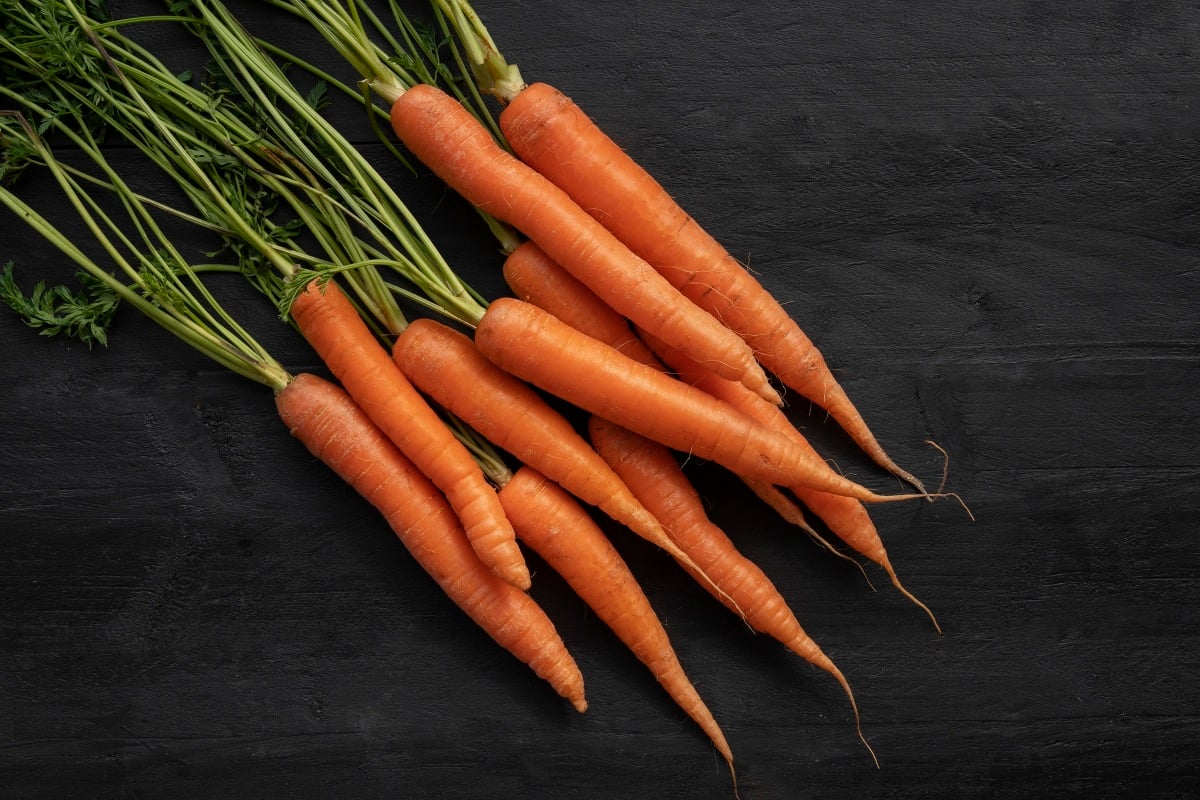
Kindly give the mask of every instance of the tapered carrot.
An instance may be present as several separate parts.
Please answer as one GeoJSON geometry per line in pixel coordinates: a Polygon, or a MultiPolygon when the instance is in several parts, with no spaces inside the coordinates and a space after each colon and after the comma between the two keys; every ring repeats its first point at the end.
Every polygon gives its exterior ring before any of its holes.
{"type": "Polygon", "coordinates": [[[586,710],[582,675],[548,617],[528,595],[495,576],[480,562],[453,512],[441,494],[390,441],[343,389],[314,375],[301,374],[275,397],[279,413],[295,437],[382,513],[403,544],[446,594],[494,639],[528,665],[580,711],[586,710]]]}
{"type": "Polygon", "coordinates": [[[532,305],[509,297],[493,301],[476,328],[475,341],[481,352],[497,366],[585,410],[626,427],[666,446],[717,462],[736,474],[784,485],[801,484],[874,502],[921,498],[926,494],[882,496],[839,475],[820,459],[814,459],[782,433],[775,432],[702,391],[633,360],[608,345],[582,333],[532,305]]]}
{"type": "MultiPolygon", "coordinates": [[[[866,508],[856,499],[817,490],[796,484],[789,489],[840,539],[852,548],[883,568],[897,590],[927,613],[939,634],[941,628],[931,609],[902,585],[866,508]]],[[[681,379],[726,402],[774,429],[786,434],[815,457],[820,457],[808,441],[798,432],[779,408],[767,403],[737,384],[721,379],[702,369],[684,354],[642,332],[652,350],[677,371],[681,379]]]]}
{"type": "MultiPolygon", "coordinates": [[[[783,597],[761,569],[738,551],[727,535],[708,518],[698,494],[684,475],[673,455],[668,449],[615,424],[593,417],[589,422],[589,433],[598,451],[627,483],[647,508],[655,514],[671,536],[737,605],[737,610],[752,628],[775,638],[810,663],[827,671],[839,682],[850,701],[861,738],[858,708],[848,681],[840,670],[803,629],[783,597]]],[[[724,603],[725,597],[716,595],[724,603]]]]}
{"type": "Polygon", "coordinates": [[[391,99],[391,125],[402,142],[444,181],[480,209],[520,230],[556,261],[623,314],[670,343],[685,350],[719,374],[741,382],[773,402],[781,402],[746,343],[690,301],[549,181],[499,147],[487,130],[459,102],[432,85],[419,84],[391,99]]]}
{"type": "MultiPolygon", "coordinates": [[[[564,271],[531,242],[526,242],[509,255],[504,266],[504,278],[517,296],[549,312],[575,329],[608,343],[641,363],[665,369],[655,349],[679,372],[682,379],[754,416],[762,422],[795,437],[816,458],[820,457],[780,410],[738,384],[707,374],[682,353],[643,333],[645,339],[654,342],[654,349],[632,331],[627,322],[588,289],[564,271]]],[[[792,490],[840,539],[884,568],[897,588],[932,616],[928,608],[901,585],[866,509],[856,500],[799,486],[792,490]]],[[[787,521],[806,531],[812,538],[834,554],[858,564],[834,548],[811,527],[801,510],[784,494],[767,481],[743,478],[751,490],[787,521]]]]}
{"type": "MultiPolygon", "coordinates": [[[[548,312],[577,330],[610,345],[638,362],[666,371],[666,367],[645,343],[631,329],[627,320],[602,301],[589,289],[564,271],[531,242],[525,242],[513,251],[505,261],[503,272],[506,281],[517,297],[548,312]]],[[[797,526],[831,552],[840,555],[812,528],[798,504],[768,481],[738,476],[750,489],[789,523],[797,526]]]]}
{"type": "Polygon", "coordinates": [[[567,96],[545,83],[533,83],[514,95],[500,116],[501,128],[515,153],[569,195],[632,250],[646,260],[686,296],[737,333],[752,347],[759,361],[789,387],[826,410],[875,462],[923,491],[921,482],[894,462],[883,449],[811,340],[772,295],[668,194],[653,177],[613,141],[567,96]]]}
{"type": "Polygon", "coordinates": [[[657,519],[642,506],[616,474],[569,422],[527,385],[489,362],[468,337],[430,318],[411,321],[398,338],[392,354],[403,373],[426,394],[487,439],[547,477],[685,563],[691,561],[664,533],[657,519]]]}
{"type": "Polygon", "coordinates": [[[733,756],[721,729],[686,674],[660,621],[627,565],[602,531],[581,507],[555,483],[528,467],[521,467],[498,494],[521,540],[535,551],[557,572],[648,668],[673,699],[704,731],[733,770],[733,756]]]}
{"type": "Polygon", "coordinates": [[[332,281],[321,285],[312,280],[291,305],[290,315],[314,349],[363,410],[445,495],[459,517],[476,552],[492,570],[518,588],[528,589],[530,576],[511,527],[493,490],[473,458],[406,378],[375,338],[345,294],[332,281]]]}

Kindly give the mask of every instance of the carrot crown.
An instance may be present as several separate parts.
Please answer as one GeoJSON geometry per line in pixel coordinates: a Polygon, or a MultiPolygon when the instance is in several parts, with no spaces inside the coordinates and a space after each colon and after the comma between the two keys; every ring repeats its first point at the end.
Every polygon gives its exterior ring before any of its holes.
{"type": "Polygon", "coordinates": [[[506,61],[479,16],[466,0],[435,0],[435,7],[444,30],[449,26],[458,42],[466,52],[477,81],[481,88],[506,103],[523,90],[526,85],[517,66],[506,61]]]}

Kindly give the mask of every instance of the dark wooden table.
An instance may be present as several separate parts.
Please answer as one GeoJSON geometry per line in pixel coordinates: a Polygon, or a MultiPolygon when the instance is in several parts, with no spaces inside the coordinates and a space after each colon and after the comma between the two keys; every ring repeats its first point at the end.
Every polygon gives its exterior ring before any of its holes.
{"type": "MultiPolygon", "coordinates": [[[[872,571],[878,589],[774,518],[726,473],[702,462],[687,466],[715,518],[764,569],[855,687],[880,770],[858,742],[838,686],[732,618],[657,551],[610,528],[657,607],[687,668],[724,727],[738,760],[741,797],[1198,797],[1198,588],[1200,292],[1200,6],[1178,0],[1138,3],[948,2],[605,3],[481,0],[478,6],[507,55],[576,98],[781,298],[810,333],[896,458],[936,482],[943,463],[927,438],[949,452],[949,485],[970,503],[974,524],[954,503],[892,505],[874,514],[903,580],[938,612],[944,636],[872,571]]],[[[586,674],[591,710],[579,716],[451,607],[370,508],[286,435],[263,389],[223,372],[131,313],[121,317],[106,350],[38,337],[5,313],[0,399],[0,797],[166,797],[731,798],[730,776],[705,739],[562,582],[537,562],[534,595],[550,612],[586,674]]],[[[499,259],[465,207],[426,174],[409,180],[364,130],[356,109],[335,110],[383,168],[392,171],[461,271],[485,294],[500,294],[499,259]]],[[[289,368],[315,368],[311,352],[248,291],[229,301],[289,368]]],[[[847,473],[880,489],[898,488],[800,403],[789,412],[847,473]]],[[[54,253],[5,216],[0,257],[28,276],[59,269],[54,253]]],[[[265,5],[237,2],[249,21],[282,33],[265,5]]]]}

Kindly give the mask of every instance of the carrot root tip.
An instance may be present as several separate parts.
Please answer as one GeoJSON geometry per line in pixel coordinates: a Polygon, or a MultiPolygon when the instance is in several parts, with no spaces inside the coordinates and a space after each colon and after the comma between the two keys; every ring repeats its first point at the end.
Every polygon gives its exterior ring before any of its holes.
{"type": "Polygon", "coordinates": [[[889,576],[893,584],[899,592],[924,611],[929,617],[938,635],[942,635],[943,631],[936,617],[930,608],[902,585],[894,569],[886,557],[881,564],[889,576]]]}

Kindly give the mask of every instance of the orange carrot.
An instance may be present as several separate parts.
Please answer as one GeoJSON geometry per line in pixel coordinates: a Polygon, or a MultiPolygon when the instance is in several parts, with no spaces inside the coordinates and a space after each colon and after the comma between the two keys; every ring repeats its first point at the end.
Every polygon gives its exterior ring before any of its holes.
{"type": "Polygon", "coordinates": [[[578,594],[648,668],[673,699],[705,732],[733,770],[733,758],[729,746],[719,726],[686,674],[660,621],[627,565],[599,527],[573,499],[557,485],[528,467],[521,467],[498,494],[521,540],[539,554],[578,594]]]}
{"type": "Polygon", "coordinates": [[[921,482],[890,459],[826,364],[815,345],[770,293],[676,202],[662,186],[594,124],[571,99],[547,84],[533,83],[514,95],[500,117],[501,128],[515,153],[570,196],[695,303],[736,332],[751,346],[760,362],[786,385],[826,410],[876,463],[923,491],[921,482]]]}
{"type": "Polygon", "coordinates": [[[643,508],[616,474],[569,422],[546,402],[533,389],[488,361],[469,338],[434,320],[420,319],[412,321],[398,338],[392,354],[401,371],[420,389],[489,441],[540,472],[586,502],[597,507],[644,538],[687,562],[687,556],[666,536],[656,518],[643,508]]]}
{"type": "Polygon", "coordinates": [[[570,403],[674,449],[717,462],[734,473],[783,485],[805,485],[874,502],[928,497],[924,494],[882,496],[835,473],[823,460],[813,458],[787,436],[774,431],[702,391],[633,360],[607,345],[582,333],[532,305],[510,298],[494,300],[476,328],[475,341],[481,352],[497,366],[570,403]]]}
{"type": "Polygon", "coordinates": [[[549,181],[499,147],[488,131],[456,100],[435,87],[422,83],[394,97],[390,115],[393,129],[408,148],[450,186],[482,210],[520,230],[556,261],[620,312],[664,340],[688,352],[719,374],[743,383],[774,403],[782,402],[744,341],[699,309],[650,266],[632,252],[549,181]]]}
{"type": "Polygon", "coordinates": [[[382,513],[400,540],[449,597],[501,645],[525,663],[581,712],[586,709],[582,675],[548,617],[529,596],[492,574],[477,557],[451,508],[430,481],[400,452],[343,389],[314,375],[300,374],[275,396],[279,415],[295,437],[382,513]]]}
{"type": "MultiPolygon", "coordinates": [[[[698,494],[684,475],[672,453],[664,447],[609,422],[593,417],[589,423],[589,433],[598,451],[627,483],[647,508],[655,513],[670,535],[737,605],[736,609],[752,628],[775,638],[811,664],[827,671],[839,682],[850,701],[861,739],[862,734],[856,702],[846,677],[803,629],[783,597],[761,569],[738,551],[727,535],[708,518],[698,494]]],[[[718,600],[728,604],[724,597],[717,595],[718,600]]]]}
{"type": "Polygon", "coordinates": [[[586,286],[564,270],[531,241],[526,241],[516,248],[507,258],[502,269],[506,283],[518,298],[548,312],[577,330],[608,344],[631,358],[644,364],[660,367],[660,362],[643,341],[635,335],[627,320],[586,286]]]}
{"type": "MultiPolygon", "coordinates": [[[[856,499],[820,491],[797,484],[789,488],[835,535],[852,548],[883,568],[898,591],[927,613],[939,634],[941,628],[931,609],[902,585],[866,508],[856,499]]],[[[808,441],[797,431],[779,408],[765,402],[738,384],[718,378],[692,362],[686,355],[644,333],[644,338],[652,349],[677,371],[682,379],[726,402],[774,429],[786,434],[815,457],[820,457],[808,441]]]]}
{"type": "MultiPolygon", "coordinates": [[[[564,271],[531,242],[525,242],[512,252],[504,264],[504,276],[509,286],[519,298],[543,309],[582,333],[604,342],[641,363],[666,371],[666,367],[644,342],[631,329],[627,320],[601,301],[593,292],[564,271]]],[[[776,487],[767,481],[739,476],[748,487],[784,519],[800,528],[831,552],[842,555],[828,544],[811,526],[799,506],[776,487]]]]}
{"type": "Polygon", "coordinates": [[[527,589],[531,582],[513,531],[494,492],[474,459],[409,382],[376,339],[343,292],[332,281],[321,286],[315,281],[309,283],[291,306],[291,316],[314,349],[354,399],[399,448],[445,495],[464,525],[468,537],[479,556],[492,570],[518,588],[527,589]]]}

